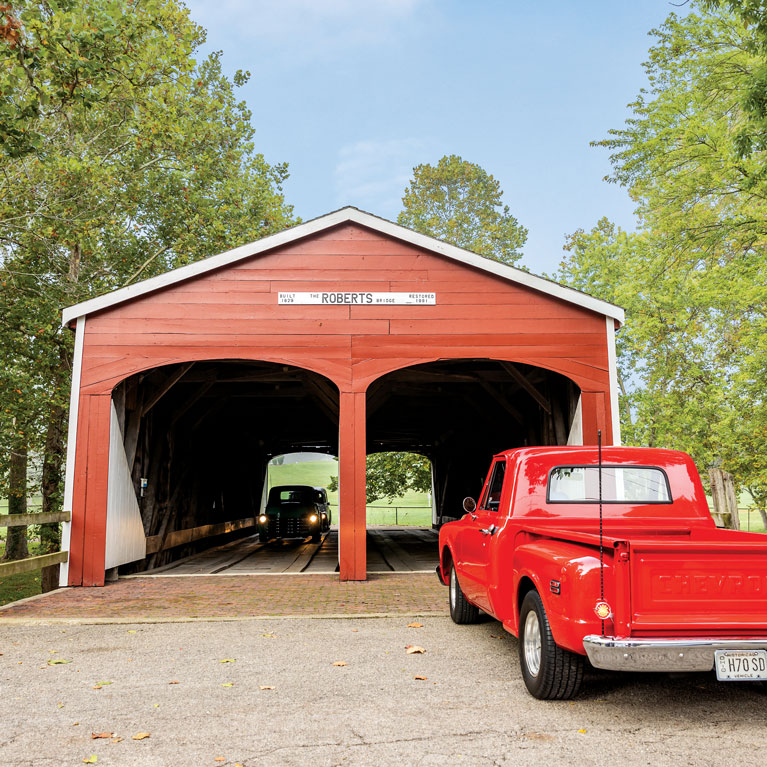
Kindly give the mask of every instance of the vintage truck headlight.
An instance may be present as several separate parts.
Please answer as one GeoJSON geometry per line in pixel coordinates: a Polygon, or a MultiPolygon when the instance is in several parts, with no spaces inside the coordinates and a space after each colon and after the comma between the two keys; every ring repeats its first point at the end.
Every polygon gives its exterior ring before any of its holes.
{"type": "Polygon", "coordinates": [[[321,515],[321,517],[323,520],[327,518],[327,514],[324,512],[322,512],[321,515]]]}
{"type": "Polygon", "coordinates": [[[263,514],[259,516],[258,521],[262,524],[266,524],[268,520],[268,517],[265,515],[263,514]]]}
{"type": "Polygon", "coordinates": [[[309,520],[311,523],[315,523],[318,521],[318,517],[316,514],[312,514],[309,518],[309,520]]]}

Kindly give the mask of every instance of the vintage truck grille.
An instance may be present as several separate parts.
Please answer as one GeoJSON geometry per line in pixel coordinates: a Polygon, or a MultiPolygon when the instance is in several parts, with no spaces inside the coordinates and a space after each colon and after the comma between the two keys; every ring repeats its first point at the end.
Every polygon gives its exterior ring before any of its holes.
{"type": "Polygon", "coordinates": [[[268,533],[270,537],[305,537],[311,534],[312,530],[308,524],[304,519],[296,518],[288,518],[278,520],[270,519],[268,533]]]}

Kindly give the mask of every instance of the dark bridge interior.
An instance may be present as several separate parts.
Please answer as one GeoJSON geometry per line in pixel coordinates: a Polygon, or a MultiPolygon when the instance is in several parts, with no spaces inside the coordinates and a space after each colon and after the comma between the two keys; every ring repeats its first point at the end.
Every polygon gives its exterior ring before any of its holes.
{"type": "MultiPolygon", "coordinates": [[[[113,395],[146,535],[153,539],[153,551],[145,560],[120,570],[144,570],[185,556],[220,540],[210,539],[164,548],[170,532],[254,517],[260,509],[267,462],[272,456],[299,451],[338,454],[338,388],[325,377],[297,367],[238,360],[216,360],[165,366],[134,375],[116,387],[113,395]]],[[[526,444],[565,444],[580,392],[569,379],[545,370],[515,363],[478,359],[438,362],[406,368],[387,375],[372,384],[367,395],[367,452],[402,451],[419,452],[432,460],[437,524],[444,517],[460,517],[462,498],[479,493],[492,454],[526,444]]]]}
{"type": "MultiPolygon", "coordinates": [[[[273,456],[298,451],[338,454],[338,389],[328,379],[304,369],[261,362],[222,360],[166,366],[129,377],[114,390],[114,399],[124,437],[126,453],[147,537],[159,536],[160,543],[172,532],[256,516],[260,510],[267,461],[273,456]],[[142,497],[142,477],[148,480],[142,497]]],[[[191,553],[203,544],[190,544],[151,554],[137,569],[157,566],[191,553]]]]}
{"type": "Polygon", "coordinates": [[[409,451],[421,453],[432,461],[437,523],[444,517],[459,517],[462,513],[462,499],[468,495],[478,497],[493,454],[503,450],[526,445],[566,444],[578,401],[579,389],[570,379],[547,370],[522,364],[484,359],[467,359],[435,362],[403,369],[384,376],[370,386],[367,401],[368,452],[391,451],[409,451]]]}

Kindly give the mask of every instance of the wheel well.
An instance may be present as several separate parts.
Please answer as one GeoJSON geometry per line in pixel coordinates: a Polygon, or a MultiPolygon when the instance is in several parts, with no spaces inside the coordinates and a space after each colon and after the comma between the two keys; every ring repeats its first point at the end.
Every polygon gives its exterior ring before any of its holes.
{"type": "Polygon", "coordinates": [[[536,587],[532,579],[527,576],[523,576],[520,580],[518,589],[517,602],[517,615],[519,615],[524,598],[529,591],[537,591],[536,587]]]}
{"type": "Polygon", "coordinates": [[[441,557],[442,571],[445,575],[446,578],[448,573],[451,563],[452,565],[452,555],[450,550],[448,546],[444,546],[442,552],[441,557]]]}

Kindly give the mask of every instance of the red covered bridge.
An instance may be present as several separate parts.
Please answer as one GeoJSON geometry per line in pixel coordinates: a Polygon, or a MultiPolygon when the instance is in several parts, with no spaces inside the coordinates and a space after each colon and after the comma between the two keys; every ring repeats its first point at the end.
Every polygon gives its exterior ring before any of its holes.
{"type": "Polygon", "coordinates": [[[255,242],[66,309],[63,322],[76,330],[65,505],[73,513],[62,542],[70,557],[62,572],[63,585],[102,585],[106,571],[122,565],[137,570],[186,552],[201,535],[228,532],[252,523],[261,506],[267,460],[295,450],[338,454],[340,486],[339,559],[341,579],[360,580],[366,577],[365,457],[370,451],[405,450],[425,454],[432,462],[435,525],[445,516],[459,516],[462,497],[478,493],[491,454],[519,445],[595,443],[600,428],[606,444],[619,443],[614,332],[623,319],[622,309],[527,272],[500,264],[350,207],[255,242]]]}

